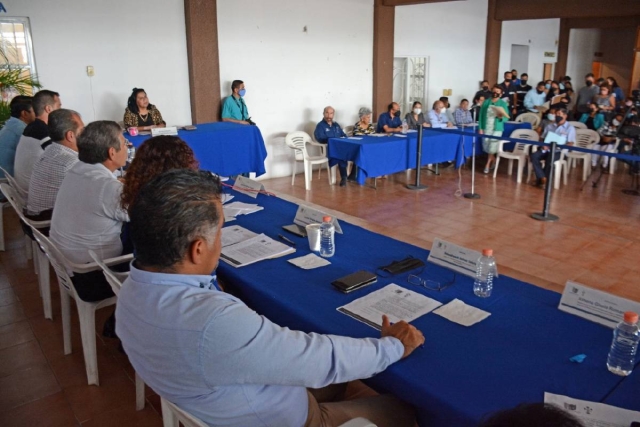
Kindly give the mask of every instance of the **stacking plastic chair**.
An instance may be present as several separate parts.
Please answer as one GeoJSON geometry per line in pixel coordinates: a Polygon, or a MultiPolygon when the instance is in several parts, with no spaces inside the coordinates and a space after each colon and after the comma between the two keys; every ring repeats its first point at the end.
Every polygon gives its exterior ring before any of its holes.
{"type": "MultiPolygon", "coordinates": [[[[509,141],[503,140],[498,142],[498,151],[496,157],[496,163],[493,175],[493,178],[496,178],[497,173],[500,160],[502,158],[508,159],[508,175],[512,175],[513,163],[514,159],[518,162],[517,183],[521,183],[525,164],[526,165],[529,154],[531,148],[531,144],[520,143],[516,143],[513,151],[509,152],[503,150],[503,145],[509,141]]],[[[540,140],[536,131],[524,129],[520,129],[512,132],[510,136],[512,138],[522,139],[536,141],[540,140]]]]}
{"type": "MultiPolygon", "coordinates": [[[[116,296],[97,302],[86,302],[80,299],[70,278],[69,271],[73,273],[87,273],[93,271],[100,270],[100,266],[95,263],[79,264],[71,263],[50,240],[36,229],[32,230],[37,241],[45,252],[55,270],[58,280],[60,291],[62,314],[64,349],[64,354],[69,355],[71,351],[70,297],[75,300],[78,312],[86,372],[89,385],[99,385],[96,346],[95,317],[95,311],[101,308],[116,304],[116,296]]],[[[102,261],[107,265],[114,265],[132,260],[132,255],[126,255],[102,261]]]]}
{"type": "MultiPolygon", "coordinates": [[[[34,264],[38,277],[40,294],[43,300],[44,317],[48,319],[52,319],[51,293],[50,290],[49,264],[47,257],[39,248],[35,240],[28,237],[25,242],[34,255],[34,264]]],[[[1,183],[0,189],[22,221],[32,228],[39,229],[45,228],[50,226],[50,221],[34,221],[29,219],[24,216],[24,201],[17,193],[12,186],[7,183],[1,183]]]]}
{"type": "MultiPolygon", "coordinates": [[[[578,160],[583,160],[583,175],[582,180],[586,181],[591,171],[591,154],[575,151],[569,151],[566,156],[568,160],[568,166],[570,170],[576,165],[578,160]]],[[[600,135],[595,131],[587,129],[576,129],[576,139],[575,143],[578,147],[590,149],[594,147],[600,140],[600,135]]]]}
{"type": "MultiPolygon", "coordinates": [[[[563,184],[567,186],[568,180],[568,169],[567,162],[565,158],[564,150],[562,150],[560,158],[554,162],[554,189],[559,189],[560,183],[561,178],[563,178],[563,184]]],[[[529,160],[527,181],[528,183],[533,172],[531,161],[529,160]]],[[[538,148],[537,146],[532,146],[531,150],[531,154],[536,152],[538,148]]]]}
{"type": "Polygon", "coordinates": [[[576,130],[583,129],[588,129],[585,123],[583,123],[579,121],[568,121],[569,124],[573,126],[576,130]]]}
{"type": "Polygon", "coordinates": [[[326,165],[330,186],[332,183],[332,179],[329,166],[329,161],[326,155],[314,156],[310,156],[307,150],[307,145],[323,145],[312,141],[310,136],[306,132],[296,131],[286,135],[285,142],[290,148],[294,150],[294,160],[292,166],[292,185],[294,185],[295,180],[296,168],[297,162],[303,162],[305,175],[305,189],[310,191],[311,187],[312,171],[313,165],[326,165]]]}
{"type": "Polygon", "coordinates": [[[532,127],[533,130],[537,129],[539,125],[541,120],[539,115],[534,113],[528,112],[524,113],[523,113],[516,117],[515,121],[521,123],[523,122],[530,123],[532,127]]]}
{"type": "MultiPolygon", "coordinates": [[[[26,204],[27,196],[27,192],[20,187],[15,180],[4,168],[0,167],[0,171],[3,172],[5,177],[2,182],[6,181],[15,191],[18,196],[24,201],[23,205],[26,204]]],[[[25,235],[25,243],[26,255],[27,259],[32,259],[32,248],[31,239],[25,235]]],[[[4,236],[3,219],[3,215],[0,208],[0,226],[2,226],[2,230],[0,232],[2,237],[1,242],[1,250],[5,251],[4,250],[4,236]]]]}

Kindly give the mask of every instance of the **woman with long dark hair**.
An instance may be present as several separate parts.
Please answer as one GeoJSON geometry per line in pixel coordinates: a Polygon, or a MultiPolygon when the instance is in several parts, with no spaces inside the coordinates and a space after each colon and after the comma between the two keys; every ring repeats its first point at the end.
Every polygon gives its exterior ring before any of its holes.
{"type": "Polygon", "coordinates": [[[150,104],[146,93],[142,88],[134,88],[131,95],[128,99],[123,121],[126,129],[134,127],[141,131],[148,131],[154,128],[161,127],[165,127],[166,125],[159,110],[152,104],[150,104]]]}

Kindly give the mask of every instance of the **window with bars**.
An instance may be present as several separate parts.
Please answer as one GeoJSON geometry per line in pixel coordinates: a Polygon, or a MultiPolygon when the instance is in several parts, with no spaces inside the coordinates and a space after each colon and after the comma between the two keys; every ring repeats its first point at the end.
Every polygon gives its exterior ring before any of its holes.
{"type": "Polygon", "coordinates": [[[3,83],[2,90],[2,98],[6,102],[18,94],[16,87],[27,94],[33,94],[33,88],[30,83],[34,79],[36,79],[36,70],[31,38],[29,23],[29,19],[25,17],[2,17],[0,20],[0,74],[6,79],[0,79],[0,83],[3,83]]]}

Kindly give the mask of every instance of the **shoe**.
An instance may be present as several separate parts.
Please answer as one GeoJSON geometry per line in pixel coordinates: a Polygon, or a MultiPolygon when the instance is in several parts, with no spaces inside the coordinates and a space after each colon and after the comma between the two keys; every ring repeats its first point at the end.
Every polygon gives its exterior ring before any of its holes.
{"type": "Polygon", "coordinates": [[[489,168],[485,168],[483,172],[485,173],[483,174],[488,174],[489,172],[489,168]]]}
{"type": "Polygon", "coordinates": [[[608,167],[603,165],[601,171],[602,169],[602,173],[605,174],[609,174],[609,170],[608,167]]]}
{"type": "Polygon", "coordinates": [[[347,181],[346,178],[341,178],[341,180],[339,186],[342,187],[346,186],[347,181]]]}
{"type": "Polygon", "coordinates": [[[540,182],[539,186],[542,188],[546,188],[545,187],[547,183],[547,178],[545,177],[541,178],[540,178],[539,182],[540,182]]]}
{"type": "Polygon", "coordinates": [[[115,330],[115,316],[113,313],[104,323],[102,335],[107,338],[117,338],[117,336],[115,330]]]}
{"type": "Polygon", "coordinates": [[[347,178],[347,181],[350,182],[357,182],[357,178],[356,174],[352,174],[354,173],[350,174],[347,178]]]}

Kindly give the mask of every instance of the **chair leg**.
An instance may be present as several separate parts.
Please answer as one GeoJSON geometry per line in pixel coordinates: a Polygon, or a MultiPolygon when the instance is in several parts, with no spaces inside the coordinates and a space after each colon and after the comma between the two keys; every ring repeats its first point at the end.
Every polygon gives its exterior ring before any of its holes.
{"type": "Polygon", "coordinates": [[[520,158],[517,162],[517,183],[521,183],[522,181],[523,172],[524,168],[525,160],[524,158],[520,158]]]}
{"type": "Polygon", "coordinates": [[[95,305],[93,304],[84,302],[80,300],[76,300],[76,304],[80,320],[80,325],[83,351],[88,383],[90,385],[99,385],[98,369],[97,364],[96,338],[95,323],[95,305]]]}
{"type": "Polygon", "coordinates": [[[331,185],[335,185],[336,183],[336,173],[337,165],[333,165],[335,166],[331,167],[331,178],[330,183],[331,185]]]}
{"type": "Polygon", "coordinates": [[[33,254],[32,253],[32,242],[31,238],[26,235],[24,236],[25,246],[26,257],[28,260],[32,259],[33,254]]]}
{"type": "Polygon", "coordinates": [[[508,175],[511,176],[513,171],[513,159],[509,159],[508,162],[508,175]]]}
{"type": "Polygon", "coordinates": [[[331,172],[328,161],[327,163],[325,163],[327,171],[329,185],[332,185],[332,181],[331,172]]]}
{"type": "Polygon", "coordinates": [[[311,187],[312,169],[310,164],[309,163],[305,161],[304,163],[305,173],[305,189],[310,191],[311,187]]]}
{"type": "Polygon", "coordinates": [[[139,411],[144,409],[145,405],[145,384],[144,382],[137,372],[135,374],[136,400],[136,410],[139,411]]]}
{"type": "Polygon", "coordinates": [[[3,217],[3,213],[4,203],[0,203],[0,251],[5,251],[4,230],[3,217]]]}
{"type": "Polygon", "coordinates": [[[31,240],[31,249],[33,260],[34,267],[34,271],[36,275],[39,274],[39,264],[38,266],[39,259],[38,254],[39,250],[39,246],[35,240],[31,240]]]}
{"type": "Polygon", "coordinates": [[[566,168],[566,164],[564,167],[561,167],[563,172],[563,185],[565,185],[565,187],[568,183],[568,168],[566,168]]]}
{"type": "Polygon", "coordinates": [[[50,289],[50,272],[48,258],[38,247],[36,256],[34,258],[38,259],[39,273],[39,280],[44,310],[44,318],[52,320],[51,290],[50,289]]]}
{"type": "Polygon", "coordinates": [[[161,407],[162,411],[163,427],[179,427],[179,421],[177,416],[169,407],[165,402],[165,399],[161,397],[161,407]]]}
{"type": "Polygon", "coordinates": [[[292,178],[291,185],[293,186],[295,182],[296,169],[297,167],[297,162],[294,160],[292,167],[292,178]]]}
{"type": "Polygon", "coordinates": [[[586,181],[591,171],[591,162],[586,159],[583,159],[583,181],[586,181]]]}
{"type": "Polygon", "coordinates": [[[64,354],[66,355],[70,354],[72,350],[71,339],[70,311],[70,296],[67,290],[63,285],[59,284],[59,288],[61,303],[61,314],[63,330],[64,354]]]}
{"type": "Polygon", "coordinates": [[[501,157],[499,155],[497,156],[496,157],[496,161],[495,161],[493,177],[495,180],[497,173],[500,160],[501,157]]]}

